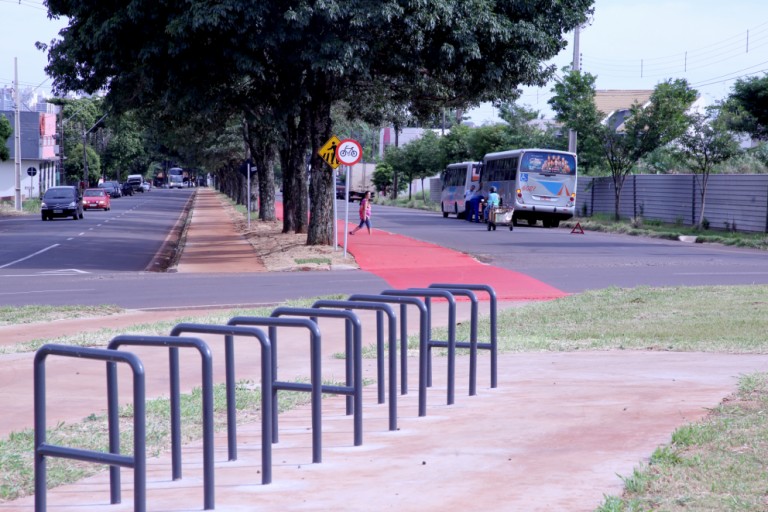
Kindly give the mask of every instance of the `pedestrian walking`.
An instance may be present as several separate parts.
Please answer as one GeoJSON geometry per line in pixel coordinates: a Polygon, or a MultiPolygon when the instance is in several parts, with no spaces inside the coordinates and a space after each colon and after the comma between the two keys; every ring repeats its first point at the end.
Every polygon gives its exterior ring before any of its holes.
{"type": "Polygon", "coordinates": [[[370,221],[371,213],[371,209],[370,192],[366,191],[363,198],[360,203],[359,215],[360,217],[360,224],[356,228],[349,232],[350,235],[353,235],[365,225],[367,228],[369,236],[371,233],[371,225],[370,221]]]}

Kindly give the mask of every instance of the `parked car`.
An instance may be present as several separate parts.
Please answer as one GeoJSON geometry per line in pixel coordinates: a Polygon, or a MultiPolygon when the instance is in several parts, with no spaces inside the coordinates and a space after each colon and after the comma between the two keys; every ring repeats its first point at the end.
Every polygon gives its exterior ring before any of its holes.
{"type": "Polygon", "coordinates": [[[56,217],[72,217],[74,221],[83,218],[83,202],[78,188],[73,186],[57,186],[47,189],[43,196],[41,206],[41,217],[43,221],[52,219],[56,217]]]}
{"type": "Polygon", "coordinates": [[[141,186],[142,186],[142,190],[145,192],[147,192],[151,190],[151,186],[150,182],[146,181],[144,181],[141,186]]]}
{"type": "Polygon", "coordinates": [[[144,192],[144,189],[142,187],[143,180],[143,176],[138,174],[136,174],[127,176],[127,181],[133,188],[134,192],[144,192]]]}
{"type": "Polygon", "coordinates": [[[126,182],[121,184],[121,190],[123,195],[126,196],[132,196],[134,192],[133,188],[130,184],[126,182]]]}
{"type": "Polygon", "coordinates": [[[102,209],[106,211],[111,210],[111,198],[106,188],[91,188],[85,190],[83,194],[83,209],[102,209]]]}
{"type": "Polygon", "coordinates": [[[121,188],[117,182],[111,181],[105,181],[99,185],[99,187],[105,189],[112,198],[118,198],[122,196],[121,188]]]}

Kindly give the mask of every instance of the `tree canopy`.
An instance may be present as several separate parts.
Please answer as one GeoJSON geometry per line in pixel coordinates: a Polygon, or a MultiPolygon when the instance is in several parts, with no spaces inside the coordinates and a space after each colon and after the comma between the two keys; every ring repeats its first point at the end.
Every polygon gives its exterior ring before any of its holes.
{"type": "Polygon", "coordinates": [[[768,74],[762,77],[753,77],[737,80],[728,99],[724,103],[723,113],[729,127],[735,131],[747,133],[758,140],[768,140],[768,74]]]}

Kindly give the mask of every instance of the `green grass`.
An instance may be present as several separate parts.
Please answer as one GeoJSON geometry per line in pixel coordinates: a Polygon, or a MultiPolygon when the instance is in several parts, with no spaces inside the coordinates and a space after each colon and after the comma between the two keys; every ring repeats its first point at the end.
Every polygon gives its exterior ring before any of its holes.
{"type": "MultiPolygon", "coordinates": [[[[588,292],[545,302],[532,303],[500,312],[498,320],[499,349],[504,352],[601,350],[664,350],[727,353],[768,353],[768,285],[615,289],[588,292]]],[[[761,374],[742,376],[737,394],[725,401],[703,421],[681,427],[673,434],[671,444],[655,449],[648,462],[622,478],[626,489],[623,496],[607,496],[598,510],[602,512],[619,512],[661,510],[677,511],[767,510],[768,442],[768,376],[761,374]]],[[[11,499],[31,492],[31,430],[12,434],[0,441],[0,464],[4,469],[0,483],[0,499],[11,499]]],[[[119,332],[107,330],[94,334],[70,337],[55,341],[99,346],[120,333],[166,334],[176,322],[137,325],[119,332]]],[[[107,446],[94,429],[103,419],[92,415],[76,425],[58,425],[50,435],[65,435],[101,446],[107,446]]],[[[267,316],[273,308],[226,311],[216,315],[180,320],[201,323],[223,324],[234,315],[267,316]]],[[[79,479],[92,469],[66,466],[56,470],[58,484],[79,479]]],[[[258,390],[249,385],[238,391],[246,409],[253,410],[258,401],[258,390]]],[[[194,411],[200,395],[194,394],[185,398],[185,425],[200,414],[194,411]]],[[[168,448],[167,435],[153,429],[151,454],[168,448]]],[[[151,407],[153,417],[164,418],[166,405],[160,400],[151,407]]],[[[479,338],[488,337],[489,319],[483,316],[478,325],[479,338]]],[[[463,322],[457,326],[457,339],[468,339],[469,322],[463,322]]],[[[37,342],[11,347],[11,351],[30,351],[41,343],[37,342]]],[[[306,397],[290,397],[281,408],[294,406],[306,397]]],[[[307,307],[317,299],[313,298],[289,303],[297,307],[307,307]]],[[[187,439],[199,438],[200,432],[185,426],[187,439]]],[[[445,339],[446,329],[434,329],[433,337],[445,339]]],[[[375,357],[375,349],[369,345],[365,350],[366,356],[375,357]]],[[[418,348],[416,336],[408,340],[411,348],[418,348]]],[[[336,295],[323,298],[339,299],[344,297],[336,295]]],[[[168,420],[160,419],[152,422],[159,424],[168,420]]]]}
{"type": "Polygon", "coordinates": [[[561,222],[561,227],[574,227],[578,222],[583,229],[587,230],[673,240],[677,240],[679,236],[697,236],[697,243],[718,243],[731,246],[768,250],[768,234],[762,233],[751,233],[732,231],[726,226],[716,226],[721,229],[698,229],[680,224],[673,224],[639,218],[616,221],[610,216],[602,214],[597,214],[591,217],[575,218],[568,221],[561,222]]]}
{"type": "Polygon", "coordinates": [[[22,211],[16,211],[14,201],[0,201],[0,216],[8,216],[21,215],[36,214],[40,214],[40,206],[41,202],[40,199],[24,199],[22,202],[22,211]]]}
{"type": "Polygon", "coordinates": [[[89,317],[100,317],[122,313],[124,309],[111,305],[105,305],[101,306],[4,306],[0,307],[0,326],[26,324],[40,322],[49,322],[64,319],[71,319],[89,317]]]}
{"type": "Polygon", "coordinates": [[[312,258],[299,258],[294,260],[296,264],[326,264],[330,265],[332,261],[328,258],[318,257],[312,258]]]}

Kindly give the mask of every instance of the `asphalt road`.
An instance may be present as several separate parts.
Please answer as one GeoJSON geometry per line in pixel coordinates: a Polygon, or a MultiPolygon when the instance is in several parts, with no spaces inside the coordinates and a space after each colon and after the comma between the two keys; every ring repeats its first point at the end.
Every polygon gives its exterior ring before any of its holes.
{"type": "MultiPolygon", "coordinates": [[[[130,309],[152,309],[274,304],[288,299],[338,293],[376,293],[389,286],[380,277],[361,271],[230,274],[161,274],[144,271],[179,215],[190,190],[154,190],[148,194],[116,199],[111,212],[87,212],[83,221],[61,220],[43,223],[38,217],[0,218],[0,305],[51,304],[113,304],[130,309]]],[[[374,227],[469,253],[482,261],[532,276],[563,291],[574,293],[608,287],[741,284],[768,284],[768,254],[761,251],[599,233],[571,234],[570,230],[522,226],[489,232],[482,226],[435,213],[399,208],[375,206],[373,219],[374,227]]],[[[345,212],[344,203],[338,202],[341,219],[345,212]]],[[[356,216],[357,203],[350,207],[350,216],[356,216]]]]}

